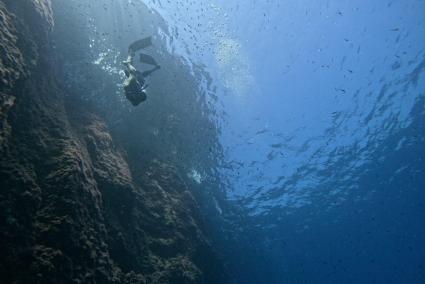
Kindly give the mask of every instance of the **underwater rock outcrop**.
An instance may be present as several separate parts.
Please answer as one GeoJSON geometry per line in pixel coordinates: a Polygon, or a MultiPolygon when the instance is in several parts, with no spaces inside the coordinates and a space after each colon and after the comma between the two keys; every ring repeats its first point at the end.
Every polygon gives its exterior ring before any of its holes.
{"type": "Polygon", "coordinates": [[[0,277],[1,283],[27,283],[31,281],[38,283],[221,283],[224,276],[223,269],[201,228],[202,224],[197,203],[175,166],[154,159],[141,170],[132,169],[127,161],[126,153],[115,142],[102,118],[74,99],[66,95],[56,71],[56,50],[50,40],[50,31],[55,28],[49,0],[2,1],[0,3],[0,48],[1,52],[0,113],[0,277]]]}

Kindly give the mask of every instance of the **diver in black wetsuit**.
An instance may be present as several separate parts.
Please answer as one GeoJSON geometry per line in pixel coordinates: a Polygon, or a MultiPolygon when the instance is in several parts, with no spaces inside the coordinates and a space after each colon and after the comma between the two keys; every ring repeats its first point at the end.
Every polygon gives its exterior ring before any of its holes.
{"type": "Polygon", "coordinates": [[[148,86],[149,85],[145,85],[145,78],[152,74],[152,73],[160,68],[155,59],[148,55],[140,53],[140,62],[156,66],[153,69],[142,72],[138,71],[133,65],[134,59],[136,52],[151,45],[151,37],[136,41],[129,46],[129,54],[127,60],[122,63],[126,66],[124,72],[125,72],[126,78],[123,85],[126,98],[135,106],[139,105],[139,104],[147,99],[145,91],[148,86]]]}

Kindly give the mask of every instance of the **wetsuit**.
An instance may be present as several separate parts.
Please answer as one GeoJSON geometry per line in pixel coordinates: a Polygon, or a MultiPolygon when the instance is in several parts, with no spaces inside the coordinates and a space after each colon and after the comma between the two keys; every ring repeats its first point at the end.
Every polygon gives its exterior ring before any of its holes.
{"type": "Polygon", "coordinates": [[[144,54],[140,54],[140,62],[148,64],[155,65],[155,68],[144,72],[139,72],[133,65],[134,58],[136,52],[151,45],[151,38],[149,37],[135,42],[130,45],[129,50],[129,54],[127,60],[123,62],[125,66],[125,70],[126,78],[124,82],[124,90],[126,98],[135,106],[139,105],[141,102],[145,101],[147,97],[144,91],[147,87],[144,79],[155,71],[160,68],[156,62],[151,56],[144,54]]]}
{"type": "Polygon", "coordinates": [[[139,82],[139,79],[144,79],[140,77],[140,72],[135,69],[132,64],[133,56],[129,54],[128,60],[124,63],[126,66],[125,73],[127,77],[124,82],[124,90],[126,98],[135,106],[139,105],[141,102],[145,101],[147,97],[143,87],[144,85],[144,81],[139,82]]]}

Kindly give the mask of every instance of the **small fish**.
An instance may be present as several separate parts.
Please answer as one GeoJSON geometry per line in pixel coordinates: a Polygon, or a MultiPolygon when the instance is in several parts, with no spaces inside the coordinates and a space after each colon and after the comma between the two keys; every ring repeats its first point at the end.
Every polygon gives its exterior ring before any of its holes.
{"type": "Polygon", "coordinates": [[[346,92],[346,90],[341,88],[335,88],[335,91],[338,91],[342,93],[343,94],[347,93],[346,92]]]}
{"type": "Polygon", "coordinates": [[[284,146],[284,144],[280,143],[276,144],[272,144],[271,147],[274,148],[280,148],[284,146]]]}
{"type": "Polygon", "coordinates": [[[267,132],[267,129],[263,129],[258,131],[257,130],[256,135],[263,134],[267,132]]]}

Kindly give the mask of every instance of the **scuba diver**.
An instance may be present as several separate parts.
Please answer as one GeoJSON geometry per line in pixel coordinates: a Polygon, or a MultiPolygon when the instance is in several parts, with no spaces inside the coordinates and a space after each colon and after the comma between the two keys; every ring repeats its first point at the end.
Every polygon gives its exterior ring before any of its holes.
{"type": "Polygon", "coordinates": [[[136,106],[147,99],[145,90],[147,89],[148,85],[145,84],[145,78],[149,76],[154,72],[160,68],[154,58],[146,54],[140,53],[140,62],[143,63],[156,66],[154,68],[143,72],[138,71],[133,65],[136,52],[152,45],[151,37],[147,37],[149,38],[142,39],[132,43],[129,47],[127,60],[123,62],[125,67],[124,71],[126,78],[123,85],[126,98],[131,102],[133,106],[136,106]]]}

